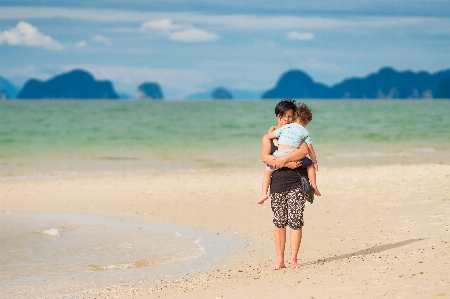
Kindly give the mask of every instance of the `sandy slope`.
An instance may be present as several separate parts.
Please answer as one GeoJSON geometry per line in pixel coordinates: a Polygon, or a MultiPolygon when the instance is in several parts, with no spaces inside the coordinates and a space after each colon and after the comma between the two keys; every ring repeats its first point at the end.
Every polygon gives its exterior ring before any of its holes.
{"type": "MultiPolygon", "coordinates": [[[[91,213],[158,223],[172,223],[196,226],[217,233],[237,233],[248,239],[246,250],[228,257],[217,269],[179,281],[160,281],[158,288],[148,289],[144,287],[115,291],[103,290],[99,297],[142,298],[363,298],[450,298],[450,165],[395,165],[391,166],[344,168],[321,168],[318,174],[319,186],[323,195],[313,205],[307,204],[300,256],[301,269],[271,270],[275,259],[270,204],[257,205],[262,171],[230,171],[170,173],[150,176],[94,177],[86,178],[31,180],[0,180],[1,211],[17,210],[91,213]]],[[[286,259],[290,254],[287,243],[286,259]]]]}

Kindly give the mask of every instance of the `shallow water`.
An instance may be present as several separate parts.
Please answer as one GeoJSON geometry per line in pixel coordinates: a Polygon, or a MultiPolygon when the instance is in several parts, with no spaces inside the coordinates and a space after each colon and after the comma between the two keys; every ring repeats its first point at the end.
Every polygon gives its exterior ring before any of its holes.
{"type": "MultiPolygon", "coordinates": [[[[261,138],[268,128],[276,123],[274,108],[277,101],[255,101],[6,101],[0,102],[0,177],[34,177],[42,175],[79,175],[92,172],[115,173],[173,171],[236,168],[263,168],[259,158],[261,138]]],[[[309,100],[305,101],[313,110],[313,120],[307,127],[310,133],[321,166],[350,166],[425,163],[450,163],[450,132],[450,101],[417,101],[410,100],[395,101],[367,100],[351,101],[309,100]]]]}
{"type": "Polygon", "coordinates": [[[113,218],[79,214],[55,213],[40,213],[0,212],[0,233],[0,284],[3,298],[28,298],[76,296],[83,291],[108,287],[142,279],[150,283],[161,277],[175,277],[210,267],[215,260],[242,247],[242,240],[235,236],[210,234],[194,228],[131,222],[113,218]]]}

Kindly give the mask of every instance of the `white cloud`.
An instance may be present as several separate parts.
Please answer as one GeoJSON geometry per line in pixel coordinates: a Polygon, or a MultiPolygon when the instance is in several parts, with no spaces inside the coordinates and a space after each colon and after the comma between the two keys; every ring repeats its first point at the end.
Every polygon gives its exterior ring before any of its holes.
{"type": "Polygon", "coordinates": [[[287,34],[287,38],[293,40],[297,40],[304,41],[316,39],[313,33],[307,32],[302,32],[292,31],[288,33],[287,34]]]}
{"type": "Polygon", "coordinates": [[[79,48],[83,48],[87,46],[87,42],[83,40],[78,42],[75,44],[75,47],[79,48]]]}
{"type": "Polygon", "coordinates": [[[293,14],[275,15],[239,14],[204,14],[188,12],[159,11],[161,12],[138,11],[115,9],[71,8],[24,6],[6,6],[1,8],[0,19],[4,20],[27,19],[40,19],[63,18],[88,21],[117,23],[118,22],[143,23],[147,28],[169,26],[168,30],[182,30],[172,21],[202,24],[209,26],[217,26],[228,29],[263,30],[297,30],[355,28],[365,27],[370,28],[417,28],[421,30],[425,28],[450,28],[450,17],[421,17],[415,15],[399,16],[363,16],[341,17],[300,17],[293,14]],[[145,22],[149,20],[159,20],[160,24],[156,21],[145,22]]]}
{"type": "Polygon", "coordinates": [[[167,18],[163,18],[163,19],[151,21],[146,22],[141,25],[141,29],[155,29],[167,31],[174,30],[178,30],[183,29],[183,26],[173,24],[171,19],[167,18]]]}
{"type": "Polygon", "coordinates": [[[97,42],[95,43],[100,43],[108,46],[112,45],[112,42],[107,38],[101,35],[97,35],[93,37],[92,36],[91,41],[97,42]]]}
{"type": "MultiPolygon", "coordinates": [[[[90,41],[108,46],[112,45],[112,43],[110,39],[105,37],[101,35],[97,35],[90,38],[90,41]]],[[[75,45],[76,48],[83,48],[87,46],[88,45],[86,41],[84,40],[78,41],[75,45]]]]}
{"type": "Polygon", "coordinates": [[[10,30],[6,30],[0,33],[0,44],[6,43],[10,45],[21,45],[35,47],[41,47],[49,49],[60,50],[63,48],[61,44],[50,37],[45,35],[38,31],[38,29],[29,23],[21,21],[15,27],[10,30]]]}
{"type": "Polygon", "coordinates": [[[190,24],[174,24],[170,18],[164,18],[158,20],[150,21],[146,22],[141,25],[141,29],[150,29],[162,31],[166,35],[172,40],[186,42],[216,41],[219,37],[217,34],[200,29],[196,28],[190,24]]]}
{"type": "Polygon", "coordinates": [[[189,29],[170,33],[169,38],[172,40],[187,42],[213,41],[217,40],[219,37],[218,35],[214,33],[210,33],[200,29],[194,28],[189,28],[189,29]]]}

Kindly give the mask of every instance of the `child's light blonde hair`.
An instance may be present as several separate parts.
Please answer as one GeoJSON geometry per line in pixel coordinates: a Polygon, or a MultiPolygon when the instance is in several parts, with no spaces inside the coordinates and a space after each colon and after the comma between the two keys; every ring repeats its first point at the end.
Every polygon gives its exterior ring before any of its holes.
{"type": "Polygon", "coordinates": [[[297,108],[295,111],[294,117],[304,124],[308,124],[312,119],[312,112],[310,108],[310,107],[303,103],[299,103],[297,106],[297,108]]]}

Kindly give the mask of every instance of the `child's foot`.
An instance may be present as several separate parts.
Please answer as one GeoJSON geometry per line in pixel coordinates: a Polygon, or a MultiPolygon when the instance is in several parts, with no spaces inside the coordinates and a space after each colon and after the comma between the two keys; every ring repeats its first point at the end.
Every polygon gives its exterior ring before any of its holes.
{"type": "Polygon", "coordinates": [[[321,194],[318,188],[317,187],[316,185],[315,187],[313,187],[315,191],[314,194],[318,196],[321,196],[321,194]]]}
{"type": "Polygon", "coordinates": [[[262,195],[261,199],[258,201],[258,204],[263,204],[268,198],[268,196],[266,195],[262,195]]]}

